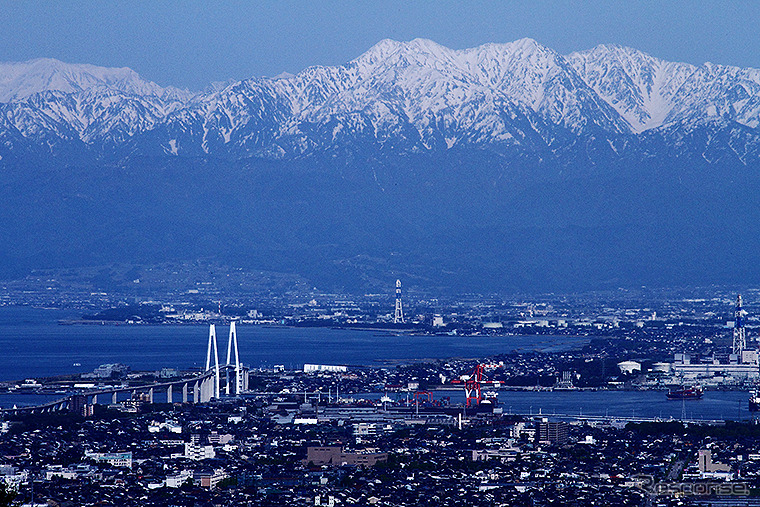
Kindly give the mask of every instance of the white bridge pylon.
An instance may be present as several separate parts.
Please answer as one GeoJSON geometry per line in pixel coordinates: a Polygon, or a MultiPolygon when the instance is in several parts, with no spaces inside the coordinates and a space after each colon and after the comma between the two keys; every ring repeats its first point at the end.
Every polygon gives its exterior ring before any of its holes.
{"type": "Polygon", "coordinates": [[[209,331],[209,337],[207,353],[206,366],[205,371],[208,372],[211,366],[211,359],[212,341],[213,345],[215,362],[214,387],[214,393],[213,397],[217,399],[220,397],[220,371],[218,355],[218,350],[216,334],[215,325],[211,323],[209,331]]]}
{"type": "MultiPolygon", "coordinates": [[[[235,384],[234,394],[240,394],[244,389],[243,374],[240,362],[235,322],[231,321],[228,342],[226,367],[225,370],[228,376],[226,384],[225,393],[228,395],[232,394],[232,384],[229,378],[229,371],[233,365],[232,360],[232,351],[234,347],[234,356],[235,384]]],[[[209,336],[205,371],[208,373],[212,367],[212,346],[214,359],[213,370],[214,373],[213,378],[213,398],[220,399],[220,367],[218,353],[218,348],[215,325],[211,324],[209,330],[209,336]]]]}
{"type": "MultiPolygon", "coordinates": [[[[235,364],[234,362],[235,370],[235,395],[239,394],[243,390],[242,381],[242,375],[239,358],[238,344],[235,321],[230,322],[230,329],[228,343],[226,364],[228,367],[232,365],[231,360],[231,352],[234,345],[235,364]]],[[[226,387],[226,394],[231,395],[231,384],[228,377],[226,387]]],[[[228,373],[229,376],[229,369],[227,369],[228,373]]]]}

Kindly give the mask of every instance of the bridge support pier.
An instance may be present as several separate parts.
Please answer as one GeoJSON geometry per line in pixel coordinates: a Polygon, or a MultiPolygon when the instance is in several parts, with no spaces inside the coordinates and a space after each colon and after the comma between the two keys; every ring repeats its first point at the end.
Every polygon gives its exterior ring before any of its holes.
{"type": "Polygon", "coordinates": [[[213,398],[214,398],[217,391],[217,378],[215,374],[211,376],[207,377],[201,381],[200,394],[200,402],[203,403],[209,402],[213,398]]]}
{"type": "Polygon", "coordinates": [[[200,388],[199,383],[197,380],[194,384],[193,389],[193,402],[197,404],[198,403],[200,402],[200,388]]]}
{"type": "Polygon", "coordinates": [[[149,389],[148,396],[148,402],[151,404],[153,404],[153,400],[154,390],[152,387],[149,389]]]}
{"type": "Polygon", "coordinates": [[[184,383],[183,385],[182,392],[182,403],[185,404],[188,402],[188,383],[184,383]]]}

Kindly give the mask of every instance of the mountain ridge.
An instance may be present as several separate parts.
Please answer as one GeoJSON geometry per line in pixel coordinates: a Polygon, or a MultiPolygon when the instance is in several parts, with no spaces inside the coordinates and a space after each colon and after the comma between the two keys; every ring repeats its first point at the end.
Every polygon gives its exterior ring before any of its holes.
{"type": "MultiPolygon", "coordinates": [[[[255,157],[275,159],[307,156],[315,152],[339,152],[367,149],[388,149],[400,154],[452,148],[457,142],[503,152],[519,150],[544,156],[569,149],[583,139],[619,144],[620,135],[628,138],[627,147],[638,143],[640,134],[658,135],[662,144],[678,148],[667,134],[675,128],[688,129],[708,122],[718,126],[725,119],[753,129],[760,125],[760,70],[708,64],[698,66],[664,61],[632,48],[608,44],[563,56],[527,37],[510,43],[492,43],[456,51],[424,38],[403,42],[385,39],[345,65],[307,67],[293,77],[253,78],[215,86],[198,93],[155,85],[126,68],[112,69],[40,59],[24,63],[0,64],[0,116],[5,136],[34,150],[34,143],[51,139],[81,145],[97,157],[102,153],[240,158],[255,157]]],[[[0,155],[12,155],[13,147],[0,142],[0,155]]],[[[47,154],[55,155],[56,149],[48,146],[47,154]]]]}
{"type": "Polygon", "coordinates": [[[225,265],[297,275],[324,289],[375,290],[377,281],[402,276],[414,283],[453,291],[558,290],[723,283],[759,283],[760,243],[760,132],[757,125],[758,71],[711,64],[694,65],[665,62],[634,49],[610,45],[564,56],[528,38],[456,51],[426,40],[403,42],[385,40],[343,66],[312,66],[293,76],[248,79],[215,85],[202,92],[185,94],[152,87],[123,71],[135,86],[105,84],[106,78],[55,80],[27,97],[0,104],[0,218],[0,277],[21,276],[33,269],[212,259],[225,265]]]}
{"type": "Polygon", "coordinates": [[[187,98],[193,96],[189,91],[171,87],[162,87],[150,81],[145,80],[133,70],[127,67],[114,68],[85,64],[73,64],[50,58],[38,58],[22,62],[0,62],[0,102],[13,102],[27,99],[31,96],[41,92],[55,91],[70,93],[96,88],[104,88],[136,95],[154,95],[159,96],[175,94],[187,98]]]}

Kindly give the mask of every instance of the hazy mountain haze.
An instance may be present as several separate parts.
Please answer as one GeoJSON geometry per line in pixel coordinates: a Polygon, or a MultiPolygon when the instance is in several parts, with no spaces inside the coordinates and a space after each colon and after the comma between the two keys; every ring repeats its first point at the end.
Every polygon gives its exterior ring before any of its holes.
{"type": "Polygon", "coordinates": [[[130,70],[70,64],[50,59],[0,65],[0,166],[5,174],[0,207],[8,225],[2,233],[3,272],[8,277],[38,267],[211,258],[249,268],[296,273],[325,286],[363,290],[377,280],[403,273],[418,284],[458,290],[567,290],[635,284],[698,284],[756,277],[756,213],[760,73],[756,69],[668,62],[631,48],[608,44],[565,56],[526,37],[513,42],[453,50],[426,39],[380,41],[363,54],[339,67],[309,67],[296,75],[233,81],[196,93],[151,83],[130,70]]]}

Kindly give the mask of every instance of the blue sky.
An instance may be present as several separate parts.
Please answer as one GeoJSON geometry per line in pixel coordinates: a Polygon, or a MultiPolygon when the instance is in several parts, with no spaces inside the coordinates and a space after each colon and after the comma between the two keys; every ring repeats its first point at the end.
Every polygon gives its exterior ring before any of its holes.
{"type": "Polygon", "coordinates": [[[658,0],[514,1],[385,0],[239,1],[208,2],[165,0],[117,2],[113,1],[0,1],[0,61],[21,61],[39,57],[52,57],[69,62],[133,68],[143,76],[158,83],[200,89],[212,81],[296,72],[310,65],[337,65],[356,57],[383,38],[407,40],[422,36],[452,48],[472,47],[487,42],[506,42],[528,36],[562,53],[590,48],[600,43],[615,43],[635,47],[661,58],[699,64],[706,61],[749,67],[760,67],[760,38],[757,34],[757,24],[760,19],[760,2],[742,1],[658,0]]]}

